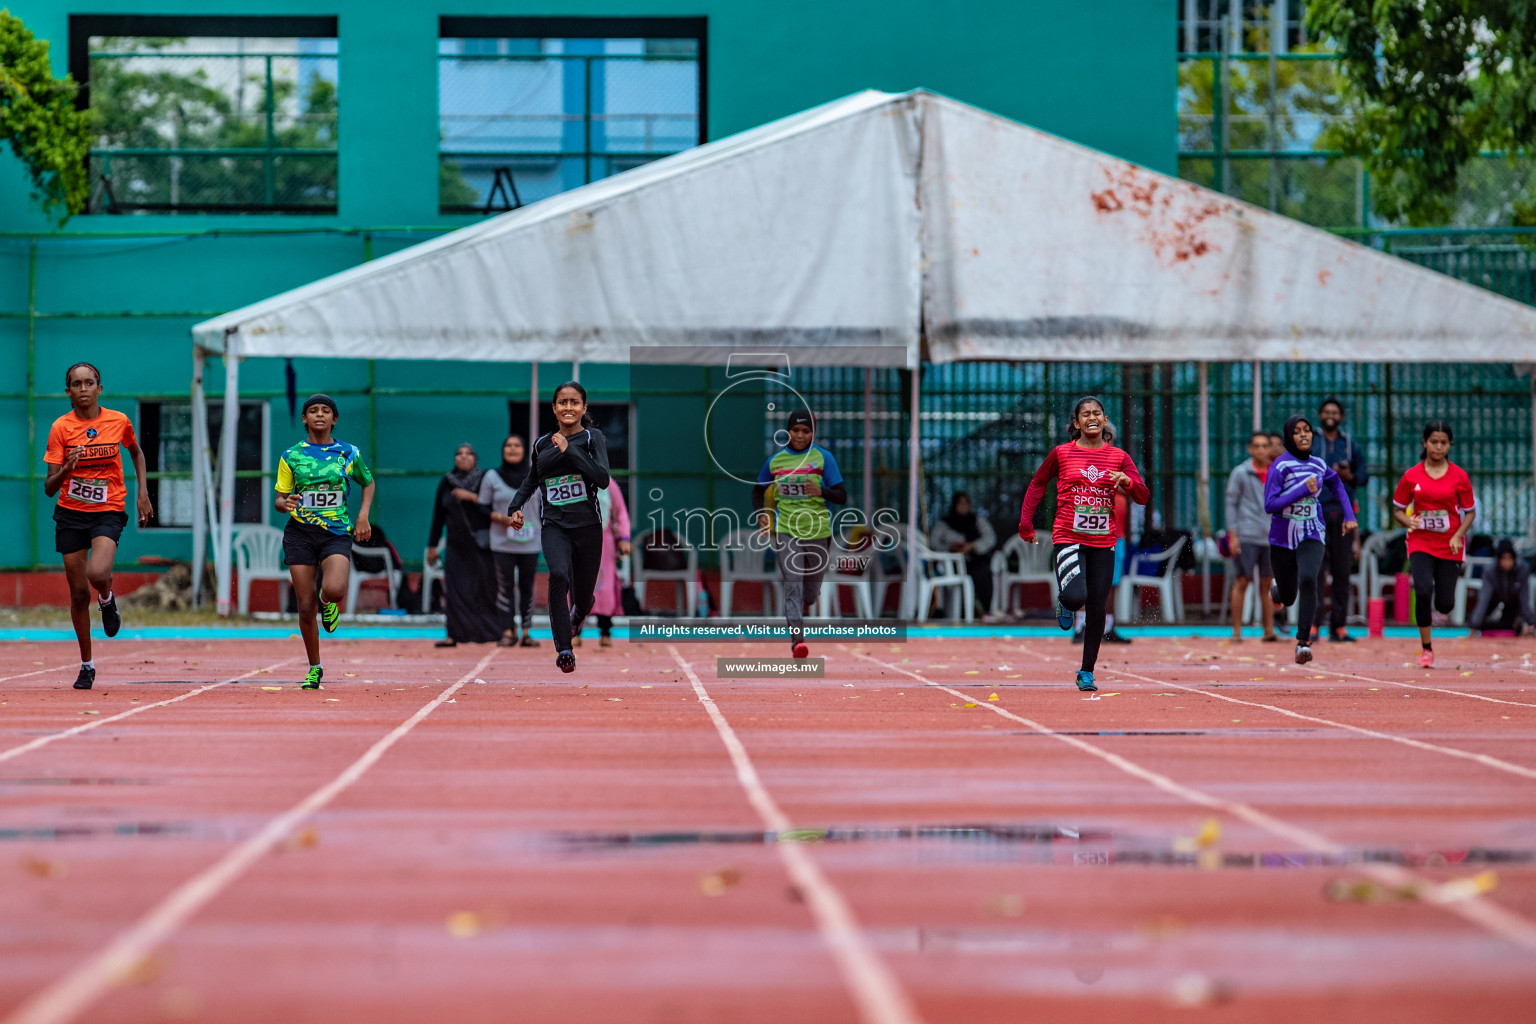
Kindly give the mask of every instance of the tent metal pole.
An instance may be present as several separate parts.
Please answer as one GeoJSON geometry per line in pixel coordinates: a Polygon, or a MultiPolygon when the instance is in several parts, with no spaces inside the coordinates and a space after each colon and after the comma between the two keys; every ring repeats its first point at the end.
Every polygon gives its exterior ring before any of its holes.
{"type": "Polygon", "coordinates": [[[530,388],[530,407],[529,430],[527,441],[527,458],[531,460],[533,452],[533,445],[539,435],[538,430],[539,417],[538,412],[539,396],[538,373],[539,368],[536,360],[531,365],[530,388]]]}
{"type": "Polygon", "coordinates": [[[229,617],[232,576],[232,544],[239,417],[239,357],[235,350],[237,346],[236,335],[232,332],[226,336],[224,349],[225,377],[224,411],[221,429],[219,464],[220,481],[219,522],[219,540],[215,554],[216,594],[218,614],[224,618],[229,617]]]}
{"type": "Polygon", "coordinates": [[[580,370],[581,364],[580,360],[573,359],[571,363],[571,380],[579,382],[580,380],[580,370]]]}
{"type": "Polygon", "coordinates": [[[921,361],[912,368],[910,390],[911,404],[908,470],[907,576],[902,603],[906,619],[912,621],[918,619],[918,583],[921,567],[917,554],[919,531],[919,493],[921,418],[920,412],[921,392],[921,361]]]}
{"type": "Polygon", "coordinates": [[[864,371],[863,464],[862,505],[866,523],[872,522],[874,507],[874,463],[872,413],[873,399],[873,368],[866,367],[864,371]]]}
{"type": "Polygon", "coordinates": [[[1262,398],[1263,376],[1262,363],[1256,359],[1252,364],[1253,393],[1252,398],[1252,429],[1257,432],[1263,430],[1263,417],[1262,398]]]}
{"type": "MultiPolygon", "coordinates": [[[[208,529],[207,509],[203,497],[210,483],[204,477],[204,456],[207,443],[205,398],[203,384],[206,359],[204,349],[194,345],[192,381],[190,390],[192,429],[192,542],[190,556],[192,571],[192,601],[194,609],[201,606],[203,580],[208,529]]],[[[166,496],[162,490],[160,499],[163,506],[166,496]]]]}
{"type": "MultiPolygon", "coordinates": [[[[1201,361],[1198,365],[1199,399],[1198,421],[1199,425],[1199,472],[1197,505],[1202,539],[1208,541],[1212,536],[1212,520],[1210,504],[1210,433],[1209,410],[1209,379],[1207,362],[1201,361]]],[[[1211,585],[1209,543],[1202,543],[1201,548],[1202,578],[1202,615],[1210,615],[1211,585]]]]}

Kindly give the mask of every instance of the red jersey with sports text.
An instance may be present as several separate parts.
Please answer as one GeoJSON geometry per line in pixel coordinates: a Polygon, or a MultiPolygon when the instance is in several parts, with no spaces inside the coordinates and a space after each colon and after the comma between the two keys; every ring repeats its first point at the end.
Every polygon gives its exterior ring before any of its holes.
{"type": "Polygon", "coordinates": [[[125,511],[126,490],[122,462],[122,447],[136,443],[134,428],[128,416],[120,412],[103,408],[95,419],[83,419],[72,410],[56,419],[50,428],[44,462],[62,466],[70,453],[78,450],[79,458],[75,467],[62,483],[57,500],[59,507],[85,512],[125,511]]]}
{"type": "Polygon", "coordinates": [[[1063,544],[1077,543],[1091,547],[1112,547],[1125,532],[1125,518],[1116,514],[1116,488],[1111,481],[1116,473],[1125,473],[1131,480],[1129,498],[1138,504],[1145,504],[1151,495],[1129,454],[1111,444],[1092,450],[1070,442],[1052,449],[1034,475],[1026,492],[1020,517],[1019,534],[1027,538],[1034,536],[1033,517],[1053,476],[1057,481],[1057,509],[1052,529],[1052,543],[1063,544]]]}
{"type": "Polygon", "coordinates": [[[1463,516],[1474,508],[1474,497],[1469,477],[1462,468],[1449,462],[1445,472],[1438,480],[1430,476],[1422,462],[1409,468],[1400,479],[1393,496],[1394,504],[1412,515],[1420,515],[1422,527],[1408,532],[1407,547],[1410,554],[1421,551],[1445,560],[1462,561],[1466,550],[1453,553],[1448,542],[1451,536],[1460,526],[1463,516]]]}

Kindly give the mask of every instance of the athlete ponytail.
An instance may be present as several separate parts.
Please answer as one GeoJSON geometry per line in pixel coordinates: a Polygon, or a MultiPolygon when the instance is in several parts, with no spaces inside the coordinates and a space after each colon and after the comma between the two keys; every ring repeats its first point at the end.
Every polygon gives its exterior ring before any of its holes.
{"type": "Polygon", "coordinates": [[[552,404],[557,401],[561,390],[572,389],[580,395],[584,408],[581,423],[582,427],[591,427],[595,423],[586,408],[588,404],[587,393],[583,386],[575,380],[569,380],[555,387],[552,398],[552,404]]]}
{"type": "Polygon", "coordinates": [[[1115,434],[1107,414],[1107,410],[1102,400],[1092,395],[1086,395],[1076,400],[1069,418],[1067,432],[1070,440],[1077,441],[1081,436],[1081,432],[1077,426],[1076,421],[1080,412],[1084,406],[1090,403],[1097,404],[1104,415],[1104,427],[1102,434],[1104,442],[1112,444],[1115,438],[1115,434]]]}

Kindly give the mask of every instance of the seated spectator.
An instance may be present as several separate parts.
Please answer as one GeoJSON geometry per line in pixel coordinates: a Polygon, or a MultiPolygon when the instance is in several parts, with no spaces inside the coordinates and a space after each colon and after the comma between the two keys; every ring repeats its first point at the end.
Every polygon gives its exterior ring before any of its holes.
{"type": "Polygon", "coordinates": [[[1517,557],[1511,539],[1501,539],[1496,548],[1497,560],[1492,570],[1483,578],[1477,603],[1468,623],[1472,629],[1483,631],[1505,631],[1520,635],[1528,635],[1536,624],[1536,617],[1532,613],[1529,594],[1530,571],[1528,565],[1517,557]]]}
{"type": "Polygon", "coordinates": [[[953,497],[950,511],[932,527],[930,534],[930,544],[935,551],[961,553],[965,555],[966,569],[973,582],[976,601],[980,608],[979,617],[988,618],[991,612],[993,582],[990,565],[990,555],[996,544],[995,533],[986,519],[978,516],[973,510],[968,494],[958,491],[953,497]]]}

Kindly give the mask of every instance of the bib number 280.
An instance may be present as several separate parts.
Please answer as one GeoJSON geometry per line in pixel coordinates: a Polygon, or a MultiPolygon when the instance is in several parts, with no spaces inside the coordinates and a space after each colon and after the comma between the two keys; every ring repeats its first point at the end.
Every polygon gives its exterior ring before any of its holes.
{"type": "Polygon", "coordinates": [[[578,473],[551,477],[546,482],[546,493],[549,504],[557,506],[572,504],[585,500],[587,496],[585,481],[578,473]]]}

